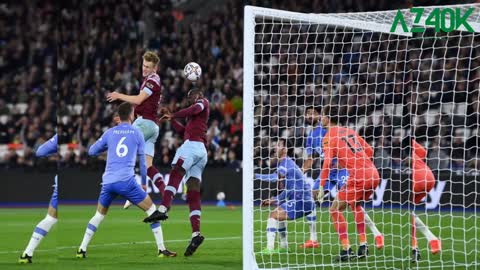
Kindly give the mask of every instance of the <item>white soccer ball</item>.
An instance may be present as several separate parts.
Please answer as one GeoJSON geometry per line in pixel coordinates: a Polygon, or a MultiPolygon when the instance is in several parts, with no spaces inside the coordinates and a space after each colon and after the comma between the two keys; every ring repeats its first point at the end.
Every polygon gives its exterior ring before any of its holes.
{"type": "Polygon", "coordinates": [[[201,69],[200,65],[194,62],[189,62],[184,68],[184,77],[191,81],[197,81],[200,77],[202,73],[202,69],[201,69]]]}
{"type": "Polygon", "coordinates": [[[224,200],[225,200],[225,193],[223,192],[219,192],[217,195],[217,200],[221,201],[224,200]]]}

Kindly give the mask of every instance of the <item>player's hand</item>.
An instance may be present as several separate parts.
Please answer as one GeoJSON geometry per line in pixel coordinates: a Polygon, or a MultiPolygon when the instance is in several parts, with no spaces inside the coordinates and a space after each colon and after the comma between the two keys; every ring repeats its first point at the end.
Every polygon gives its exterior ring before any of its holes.
{"type": "Polygon", "coordinates": [[[266,199],[262,201],[261,206],[268,206],[275,203],[275,200],[270,199],[266,199]]]}
{"type": "Polygon", "coordinates": [[[108,93],[107,96],[107,100],[108,102],[112,102],[119,99],[121,94],[117,92],[110,92],[112,93],[108,93]]]}
{"type": "Polygon", "coordinates": [[[320,187],[317,193],[317,195],[315,199],[321,204],[323,201],[323,200],[325,193],[323,187],[320,187]]]}

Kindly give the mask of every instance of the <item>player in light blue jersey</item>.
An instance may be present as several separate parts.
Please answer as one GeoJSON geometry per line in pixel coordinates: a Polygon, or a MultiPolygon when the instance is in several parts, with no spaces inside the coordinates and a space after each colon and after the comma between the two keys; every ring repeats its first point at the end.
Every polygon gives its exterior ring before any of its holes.
{"type": "Polygon", "coordinates": [[[284,181],[284,190],[276,196],[262,201],[262,205],[278,205],[270,214],[267,224],[267,247],[261,252],[269,254],[287,251],[288,245],[286,227],[286,220],[294,220],[309,214],[314,210],[314,202],[312,198],[311,187],[306,183],[305,178],[301,170],[289,156],[293,156],[288,152],[292,150],[287,139],[280,139],[277,143],[276,151],[277,163],[277,169],[275,174],[270,174],[264,175],[260,174],[256,174],[256,179],[264,181],[277,182],[284,181]],[[277,231],[280,236],[280,248],[275,250],[274,244],[277,231]]]}
{"type": "MultiPolygon", "coordinates": [[[[43,220],[39,222],[35,228],[30,240],[25,250],[19,259],[19,263],[32,263],[33,253],[40,243],[50,230],[57,221],[58,196],[57,183],[58,176],[56,175],[54,179],[54,191],[51,198],[48,209],[47,214],[43,220]]],[[[53,155],[57,153],[57,133],[54,136],[44,143],[37,149],[36,154],[37,157],[45,157],[53,155]]]]}
{"type": "MultiPolygon", "coordinates": [[[[97,207],[97,211],[88,224],[81,244],[77,252],[77,258],[86,258],[87,247],[98,227],[103,220],[113,200],[119,195],[124,197],[143,210],[150,216],[157,211],[151,199],[145,191],[136,183],[134,169],[137,155],[138,156],[142,185],[146,184],[146,174],[145,155],[144,151],[145,145],[144,139],[142,133],[137,129],[131,125],[134,118],[134,110],[131,104],[124,102],[118,108],[118,112],[121,122],[116,126],[106,131],[98,141],[89,148],[88,155],[95,156],[107,150],[107,163],[102,179],[102,187],[97,207]]],[[[157,244],[159,257],[173,257],[177,254],[167,250],[164,245],[163,234],[159,221],[150,224],[153,233],[157,244]]]]}

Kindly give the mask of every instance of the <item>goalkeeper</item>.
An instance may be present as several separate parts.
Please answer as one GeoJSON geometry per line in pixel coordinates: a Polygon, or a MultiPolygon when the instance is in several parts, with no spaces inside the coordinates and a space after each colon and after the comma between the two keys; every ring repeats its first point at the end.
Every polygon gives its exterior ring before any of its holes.
{"type": "Polygon", "coordinates": [[[287,251],[288,245],[286,227],[286,220],[294,220],[305,216],[311,213],[314,208],[314,203],[312,197],[310,185],[306,181],[301,169],[296,164],[294,160],[289,157],[289,152],[292,150],[286,139],[280,139],[277,143],[275,154],[277,158],[277,169],[276,173],[270,174],[256,174],[256,179],[259,180],[279,183],[283,182],[284,190],[276,196],[262,201],[262,206],[273,205],[278,205],[270,214],[267,224],[267,246],[261,253],[269,254],[287,251]],[[277,232],[280,234],[280,249],[274,249],[274,244],[277,232]]]}
{"type": "MultiPolygon", "coordinates": [[[[314,127],[314,128],[307,137],[306,146],[306,150],[307,158],[304,163],[302,169],[304,173],[311,169],[313,164],[313,155],[315,151],[322,159],[324,155],[322,148],[322,142],[327,130],[321,126],[321,114],[316,107],[309,107],[306,112],[306,121],[314,127]]],[[[328,176],[328,180],[323,187],[323,196],[319,197],[320,177],[317,178],[314,183],[312,189],[313,198],[321,204],[324,198],[329,197],[328,192],[335,190],[340,190],[345,184],[349,176],[349,174],[347,170],[343,168],[337,169],[337,159],[333,159],[332,163],[332,167],[328,176]]],[[[309,225],[310,235],[310,239],[300,246],[303,248],[315,248],[319,247],[316,231],[316,211],[314,210],[306,218],[309,225]]],[[[365,222],[373,233],[376,241],[376,247],[379,249],[383,248],[384,244],[384,238],[370,218],[367,213],[363,210],[365,213],[365,222]]]]}

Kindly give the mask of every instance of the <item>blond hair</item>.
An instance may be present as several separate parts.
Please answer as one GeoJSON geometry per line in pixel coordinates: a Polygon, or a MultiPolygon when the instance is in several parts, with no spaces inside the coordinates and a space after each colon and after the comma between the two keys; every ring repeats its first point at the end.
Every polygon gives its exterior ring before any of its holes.
{"type": "Polygon", "coordinates": [[[148,51],[144,53],[143,58],[145,61],[152,62],[155,66],[158,65],[158,64],[160,60],[159,56],[154,52],[152,51],[148,51]]]}

